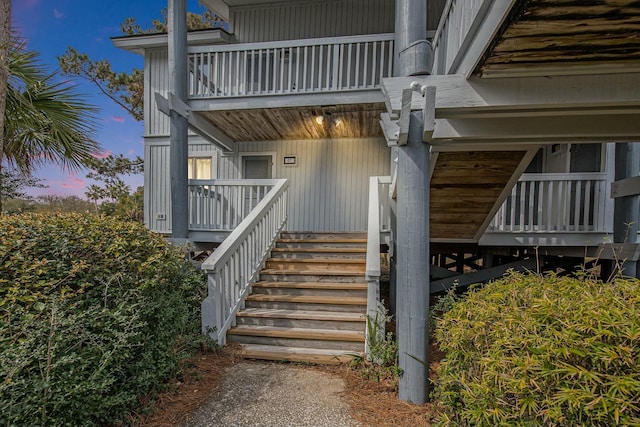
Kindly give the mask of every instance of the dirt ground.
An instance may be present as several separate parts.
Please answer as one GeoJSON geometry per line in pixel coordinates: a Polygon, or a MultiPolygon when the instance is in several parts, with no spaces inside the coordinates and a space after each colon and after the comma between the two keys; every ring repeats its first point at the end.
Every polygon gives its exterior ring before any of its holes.
{"type": "MultiPolygon", "coordinates": [[[[265,418],[265,425],[246,421],[253,418],[224,419],[226,409],[221,411],[219,401],[235,397],[224,387],[236,389],[243,383],[225,375],[231,369],[246,368],[262,370],[268,369],[277,370],[282,378],[299,378],[302,384],[289,381],[270,382],[271,386],[277,383],[280,388],[291,382],[293,388],[290,392],[282,391],[285,395],[293,396],[294,402],[291,406],[307,414],[308,404],[301,400],[300,390],[310,386],[312,392],[320,387],[333,388],[328,390],[329,398],[316,396],[315,410],[327,412],[326,418],[317,418],[315,423],[305,414],[289,414],[286,425],[357,425],[382,427],[391,426],[429,426],[434,414],[431,404],[417,405],[399,401],[393,379],[377,381],[363,378],[360,372],[345,365],[327,366],[271,362],[245,362],[238,354],[237,349],[230,347],[215,353],[201,354],[186,362],[184,374],[170,385],[170,389],[156,397],[152,413],[137,415],[132,424],[142,427],[156,427],[233,425],[256,426],[282,425],[283,418],[265,418]],[[325,400],[335,398],[338,409],[333,409],[325,400]],[[210,416],[205,415],[207,410],[218,411],[210,416]],[[264,368],[265,364],[271,364],[274,368],[264,368]],[[202,421],[212,418],[210,424],[202,421]],[[318,380],[325,376],[326,383],[318,380]],[[310,372],[302,375],[301,370],[310,372]]],[[[261,416],[270,411],[268,397],[256,408],[256,393],[267,397],[269,393],[256,392],[256,385],[248,384],[247,396],[252,400],[250,411],[260,410],[261,416]]]]}

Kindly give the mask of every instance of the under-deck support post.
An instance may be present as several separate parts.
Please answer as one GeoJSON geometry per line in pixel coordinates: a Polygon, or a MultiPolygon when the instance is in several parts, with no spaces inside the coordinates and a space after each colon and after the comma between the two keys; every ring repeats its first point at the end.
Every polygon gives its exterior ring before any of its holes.
{"type": "MultiPolygon", "coordinates": [[[[170,158],[172,233],[172,238],[178,241],[187,239],[189,234],[188,189],[188,119],[172,109],[170,113],[170,158]]],[[[187,103],[188,93],[187,34],[186,21],[186,0],[168,0],[168,62],[170,78],[170,92],[174,94],[176,98],[183,102],[187,103]]]]}
{"type": "MultiPolygon", "coordinates": [[[[396,309],[396,326],[399,356],[399,366],[403,371],[399,384],[399,399],[419,404],[426,402],[428,394],[428,319],[430,287],[430,272],[429,199],[430,187],[429,146],[423,142],[424,129],[422,113],[410,113],[407,144],[398,146],[394,151],[398,155],[397,174],[397,187],[395,237],[395,281],[393,275],[391,287],[395,289],[396,309]]],[[[426,40],[427,0],[396,0],[394,76],[404,76],[430,73],[433,60],[431,45],[426,40]]]]}
{"type": "MultiPolygon", "coordinates": [[[[638,235],[638,225],[640,209],[640,195],[628,195],[630,196],[616,197],[614,204],[614,243],[636,243],[638,235]]],[[[640,173],[640,143],[616,143],[615,150],[615,180],[618,181],[628,178],[637,177],[640,173]]],[[[637,270],[637,261],[625,261],[622,266],[622,274],[626,276],[635,277],[640,277],[640,271],[637,270]]]]}
{"type": "Polygon", "coordinates": [[[422,142],[423,129],[421,112],[413,112],[410,119],[408,143],[398,148],[397,213],[399,220],[397,226],[397,257],[396,261],[397,295],[397,334],[399,350],[399,365],[403,372],[399,385],[399,399],[419,404],[426,402],[428,394],[428,326],[430,270],[429,207],[430,188],[429,145],[422,142]]]}

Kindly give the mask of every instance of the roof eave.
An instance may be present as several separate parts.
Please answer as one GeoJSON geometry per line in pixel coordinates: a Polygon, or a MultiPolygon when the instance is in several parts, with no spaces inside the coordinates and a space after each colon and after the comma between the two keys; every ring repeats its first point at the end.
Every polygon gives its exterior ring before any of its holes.
{"type": "MultiPolygon", "coordinates": [[[[130,35],[124,36],[112,37],[111,40],[115,47],[136,53],[143,54],[146,49],[165,47],[168,45],[168,37],[167,33],[155,33],[153,34],[130,35]]],[[[222,29],[213,29],[209,30],[199,30],[189,32],[187,36],[188,45],[192,46],[203,45],[220,44],[229,43],[230,39],[230,35],[222,29]]]]}

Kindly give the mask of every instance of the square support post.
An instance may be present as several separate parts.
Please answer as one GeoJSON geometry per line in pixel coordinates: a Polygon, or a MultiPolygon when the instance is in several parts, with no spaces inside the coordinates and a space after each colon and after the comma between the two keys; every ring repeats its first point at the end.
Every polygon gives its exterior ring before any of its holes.
{"type": "MultiPolygon", "coordinates": [[[[170,114],[170,173],[172,238],[176,241],[183,241],[189,238],[188,186],[188,119],[171,109],[170,114]]],[[[186,103],[188,96],[188,68],[187,45],[186,10],[186,0],[168,0],[168,64],[170,79],[170,92],[179,100],[186,103]]]]}
{"type": "Polygon", "coordinates": [[[426,403],[428,395],[428,321],[430,288],[430,243],[429,220],[430,178],[430,145],[423,143],[423,124],[421,112],[411,113],[407,145],[398,147],[397,243],[396,275],[397,297],[396,315],[397,319],[397,335],[399,347],[399,364],[403,372],[399,385],[399,399],[420,404],[426,403]]]}
{"type": "MultiPolygon", "coordinates": [[[[639,229],[638,227],[640,208],[640,195],[628,195],[615,198],[614,207],[614,243],[636,243],[639,229]]],[[[615,181],[619,181],[630,178],[637,177],[640,173],[640,143],[616,143],[615,150],[615,181]]],[[[622,261],[622,274],[631,277],[640,277],[640,271],[637,270],[637,261],[622,261]]]]}

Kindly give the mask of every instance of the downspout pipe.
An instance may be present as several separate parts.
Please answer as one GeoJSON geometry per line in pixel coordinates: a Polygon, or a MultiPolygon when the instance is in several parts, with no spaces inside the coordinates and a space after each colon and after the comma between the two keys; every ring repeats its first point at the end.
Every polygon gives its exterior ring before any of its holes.
{"type": "Polygon", "coordinates": [[[395,48],[394,75],[398,77],[431,74],[433,63],[433,50],[431,42],[427,41],[427,27],[426,23],[427,11],[427,0],[396,0],[395,33],[395,48]]]}

